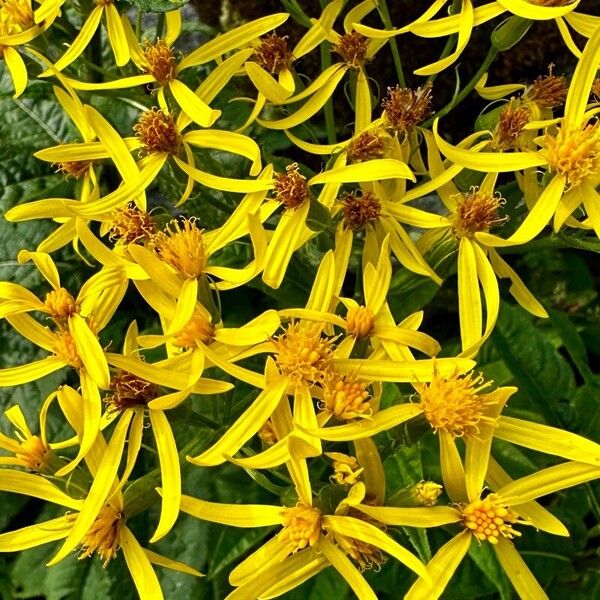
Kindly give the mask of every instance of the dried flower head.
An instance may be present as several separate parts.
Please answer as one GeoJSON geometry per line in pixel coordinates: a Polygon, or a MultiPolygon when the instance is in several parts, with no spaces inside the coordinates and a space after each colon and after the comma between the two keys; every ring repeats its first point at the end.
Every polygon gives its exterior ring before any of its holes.
{"type": "Polygon", "coordinates": [[[432,84],[429,82],[422,87],[415,89],[397,87],[389,87],[387,97],[383,100],[382,105],[384,110],[383,117],[387,127],[400,134],[405,135],[416,125],[422,121],[431,114],[431,104],[432,84]]]}
{"type": "Polygon", "coordinates": [[[357,70],[361,68],[366,62],[366,58],[368,47],[368,39],[364,36],[356,31],[352,31],[341,36],[336,44],[332,45],[332,50],[340,55],[343,61],[349,68],[357,70]]]}
{"type": "Polygon", "coordinates": [[[284,69],[288,69],[293,61],[293,57],[288,47],[287,40],[287,36],[282,37],[272,32],[271,34],[261,39],[261,43],[255,48],[254,53],[251,58],[256,63],[271,74],[276,74],[284,69]]]}
{"type": "Polygon", "coordinates": [[[368,225],[373,225],[378,221],[381,214],[381,205],[378,199],[373,193],[369,192],[364,193],[360,192],[344,193],[338,200],[342,205],[342,210],[344,217],[344,223],[346,227],[354,231],[360,231],[366,229],[368,225]]]}

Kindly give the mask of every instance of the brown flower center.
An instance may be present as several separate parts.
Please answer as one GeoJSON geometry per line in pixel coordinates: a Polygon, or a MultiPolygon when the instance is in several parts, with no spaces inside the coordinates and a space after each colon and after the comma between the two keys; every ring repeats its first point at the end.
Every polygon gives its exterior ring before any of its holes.
{"type": "Polygon", "coordinates": [[[494,194],[483,193],[477,187],[473,187],[470,191],[464,194],[458,194],[455,198],[457,205],[456,211],[452,217],[453,227],[453,231],[458,238],[463,237],[471,237],[477,232],[487,232],[494,226],[499,225],[507,221],[507,217],[499,217],[499,210],[506,202],[498,193],[494,194]]]}
{"type": "Polygon", "coordinates": [[[352,31],[341,36],[336,44],[332,45],[332,50],[340,55],[343,61],[349,68],[357,70],[361,68],[366,63],[366,56],[368,48],[368,39],[364,36],[356,31],[352,31]]]}
{"type": "Polygon", "coordinates": [[[383,157],[386,152],[386,142],[384,132],[380,129],[366,130],[351,140],[346,149],[348,162],[352,163],[365,161],[383,157]]]}
{"type": "Polygon", "coordinates": [[[143,49],[143,57],[145,65],[145,72],[150,73],[161,86],[167,85],[171,80],[175,78],[175,58],[172,51],[164,40],[159,39],[153,44],[147,41],[143,49]]]}
{"type": "Polygon", "coordinates": [[[388,94],[381,104],[384,110],[383,117],[387,127],[402,135],[406,135],[414,126],[422,121],[431,114],[431,102],[432,84],[429,82],[422,87],[416,89],[402,88],[399,86],[388,88],[388,94]]]}
{"type": "Polygon", "coordinates": [[[344,193],[338,200],[342,205],[342,210],[346,227],[355,231],[360,231],[365,229],[370,225],[374,225],[379,219],[381,212],[381,206],[379,200],[373,193],[369,192],[363,193],[356,192],[354,193],[344,193]]]}
{"type": "Polygon", "coordinates": [[[281,70],[289,68],[293,60],[293,57],[287,45],[287,36],[282,37],[273,33],[261,39],[261,43],[254,51],[252,59],[264,69],[272,74],[278,74],[281,70]]]}
{"type": "Polygon", "coordinates": [[[105,397],[104,402],[106,403],[108,412],[120,412],[126,409],[136,407],[145,406],[157,396],[157,389],[156,385],[125,371],[119,371],[115,376],[111,378],[109,394],[105,397]]]}
{"type": "Polygon", "coordinates": [[[133,128],[137,137],[142,145],[144,152],[149,154],[166,152],[173,155],[177,155],[179,151],[181,141],[175,120],[172,114],[164,112],[163,109],[153,108],[144,112],[139,119],[137,124],[133,128]]]}
{"type": "Polygon", "coordinates": [[[294,210],[298,208],[306,202],[310,200],[310,194],[308,185],[305,177],[300,174],[297,162],[286,166],[286,173],[275,174],[274,191],[275,199],[284,204],[287,209],[294,210]]]}

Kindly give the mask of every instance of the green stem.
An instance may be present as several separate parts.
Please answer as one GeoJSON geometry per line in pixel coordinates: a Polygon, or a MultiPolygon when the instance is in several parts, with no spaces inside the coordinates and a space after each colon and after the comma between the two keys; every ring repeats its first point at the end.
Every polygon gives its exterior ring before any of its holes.
{"type": "Polygon", "coordinates": [[[445,116],[466,98],[472,91],[477,83],[485,73],[486,73],[496,57],[499,51],[492,47],[489,50],[480,67],[474,76],[460,92],[453,97],[451,101],[427,120],[421,124],[421,127],[427,128],[432,124],[435,119],[445,116]]]}
{"type": "MultiPolygon", "coordinates": [[[[406,81],[404,75],[402,63],[397,42],[395,36],[389,40],[394,66],[396,71],[398,83],[402,88],[406,87],[406,81]]],[[[378,7],[379,14],[386,29],[391,30],[393,27],[389,11],[386,0],[381,0],[378,7]]]]}
{"type": "Polygon", "coordinates": [[[142,10],[138,8],[136,18],[135,31],[136,37],[138,41],[141,41],[142,29],[142,10]]]}

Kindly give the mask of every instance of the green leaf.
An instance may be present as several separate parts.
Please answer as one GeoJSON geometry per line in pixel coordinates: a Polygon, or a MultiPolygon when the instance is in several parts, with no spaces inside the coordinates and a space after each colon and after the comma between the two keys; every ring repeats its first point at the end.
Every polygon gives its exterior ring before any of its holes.
{"type": "Polygon", "coordinates": [[[566,314],[552,309],[548,309],[548,314],[566,350],[585,382],[589,384],[594,382],[594,375],[588,364],[587,354],[585,345],[575,326],[566,314]]]}
{"type": "Polygon", "coordinates": [[[525,399],[532,405],[553,425],[560,425],[556,403],[563,398],[568,398],[574,389],[574,375],[571,368],[544,334],[533,322],[531,317],[521,308],[502,303],[498,322],[492,337],[492,344],[513,375],[521,397],[525,399]]]}
{"type": "Polygon", "coordinates": [[[190,0],[126,0],[132,5],[137,7],[144,12],[165,13],[180,8],[188,3],[190,0]]]}
{"type": "Polygon", "coordinates": [[[477,566],[497,590],[501,600],[510,600],[513,598],[512,587],[499,563],[489,543],[481,543],[479,544],[472,544],[470,548],[469,555],[477,566]]]}

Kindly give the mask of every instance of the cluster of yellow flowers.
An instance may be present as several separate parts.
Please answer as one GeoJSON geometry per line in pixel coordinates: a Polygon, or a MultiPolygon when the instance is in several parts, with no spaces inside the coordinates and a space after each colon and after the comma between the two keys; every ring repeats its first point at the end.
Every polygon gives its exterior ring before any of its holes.
{"type": "Polygon", "coordinates": [[[56,99],[78,130],[81,140],[42,149],[35,155],[77,181],[75,198],[46,198],[14,206],[4,216],[9,221],[48,219],[58,224],[36,249],[22,249],[17,261],[33,263],[50,287],[42,299],[17,283],[0,282],[0,317],[49,356],[31,363],[0,370],[0,387],[20,385],[66,368],[72,379],[39,404],[39,433],[33,434],[18,405],[5,412],[16,431],[15,438],[0,434],[0,490],[43,499],[70,509],[62,516],[0,535],[0,552],[16,551],[62,539],[51,566],[78,548],[83,558],[97,553],[105,565],[121,550],[141,599],[163,598],[153,564],[200,576],[196,569],[143,548],[126,524],[130,517],[160,501],[160,515],[150,544],[168,535],[181,511],[204,520],[236,527],[280,526],[280,530],[230,572],[231,599],[269,598],[283,594],[331,565],[361,599],[377,598],[362,573],[392,556],[418,575],[405,598],[438,599],[473,542],[490,543],[521,598],[547,598],[511,541],[528,526],[556,535],[569,535],[564,525],[536,501],[541,496],[600,477],[600,445],[567,431],[501,414],[516,387],[495,387],[478,374],[475,357],[494,329],[500,308],[499,278],[508,278],[513,299],[538,318],[547,312],[496,249],[530,242],[548,225],[600,233],[600,131],[593,94],[600,61],[600,19],[579,11],[580,0],[495,0],[473,7],[471,0],[456,1],[457,13],[441,17],[447,0],[431,0],[419,18],[399,28],[376,29],[360,22],[375,15],[379,0],[365,0],[344,11],[345,0],[331,0],[292,49],[275,31],[290,15],[274,14],[238,26],[184,54],[176,48],[183,27],[180,9],[165,13],[161,37],[144,40],[112,0],[95,0],[76,37],[62,55],[47,55],[40,41],[69,7],[61,0],[0,0],[0,51],[19,97],[29,84],[25,62],[53,82],[56,99]],[[511,98],[497,111],[493,126],[454,145],[442,138],[443,113],[431,114],[432,82],[417,88],[390,86],[377,118],[367,65],[400,34],[456,40],[443,58],[415,72],[429,77],[451,66],[461,55],[474,28],[500,16],[506,18],[491,37],[499,52],[516,42],[534,20],[554,20],[569,50],[579,58],[571,81],[551,73],[529,84],[488,85],[485,72],[472,86],[485,99],[511,98]],[[437,250],[457,258],[461,353],[454,358],[437,358],[439,342],[420,330],[422,311],[397,322],[387,300],[393,274],[403,269],[442,284],[430,255],[437,250]],[[281,505],[222,504],[182,494],[181,466],[215,467],[228,461],[248,470],[277,469],[288,477],[296,492],[281,505]],[[301,306],[265,310],[240,327],[229,326],[218,299],[237,296],[256,277],[275,290],[282,285],[294,253],[315,241],[319,218],[330,223],[332,245],[325,251],[313,244],[320,261],[308,300],[301,306]],[[431,428],[438,439],[442,482],[420,481],[390,501],[376,434],[410,422],[431,428]],[[217,422],[212,447],[197,437],[179,449],[168,413],[194,395],[225,394],[239,384],[255,390],[241,415],[224,429],[217,422]],[[347,141],[307,142],[290,130],[321,114],[345,77],[352,92],[355,131],[347,141]],[[259,129],[282,130],[300,153],[330,157],[322,172],[310,177],[292,158],[280,173],[267,163],[251,133],[259,129]],[[112,90],[128,90],[157,105],[142,111],[125,138],[85,99],[112,90]],[[565,461],[515,480],[490,456],[494,438],[561,458],[565,461]],[[123,336],[122,353],[99,339],[131,287],[146,304],[138,310],[156,316],[157,328],[140,332],[134,320],[123,336]],[[202,215],[180,214],[196,186],[238,194],[237,206],[218,228],[204,229],[202,215]],[[242,76],[256,92],[247,121],[235,132],[220,126],[221,112],[211,107],[223,87],[242,76]],[[425,564],[387,531],[394,526],[428,528],[454,524],[457,533],[425,564]],[[76,67],[102,22],[121,77],[106,81],[82,81],[76,67]],[[522,193],[527,215],[508,238],[490,232],[505,222],[505,200],[496,188],[499,173],[512,173],[522,193]],[[69,245],[98,270],[76,291],[64,288],[52,254],[69,245]],[[142,453],[147,419],[160,469],[160,488],[142,497],[130,480],[142,453]],[[173,219],[166,223],[147,204],[158,176],[167,165],[186,180],[181,197],[167,199],[173,219]],[[197,167],[197,153],[233,153],[245,161],[247,177],[220,176],[197,167]],[[327,46],[337,59],[307,85],[294,68],[302,58],[327,46]],[[329,459],[333,502],[327,507],[314,492],[316,477],[310,465],[329,459]],[[46,434],[47,413],[58,410],[72,429],[72,438],[52,441],[46,434]],[[386,381],[413,386],[411,397],[385,408],[380,406],[386,381]],[[479,184],[463,191],[457,178],[466,169],[485,173],[479,184]],[[431,212],[413,201],[435,193],[441,198],[441,212],[431,212]],[[348,272],[356,272],[355,297],[345,297],[348,272]],[[106,164],[119,174],[117,183],[104,180],[106,164]],[[190,83],[199,66],[205,75],[196,90],[190,83]],[[582,49],[573,40],[569,27],[587,40],[582,49]],[[231,248],[241,250],[232,266],[231,248]]]}

